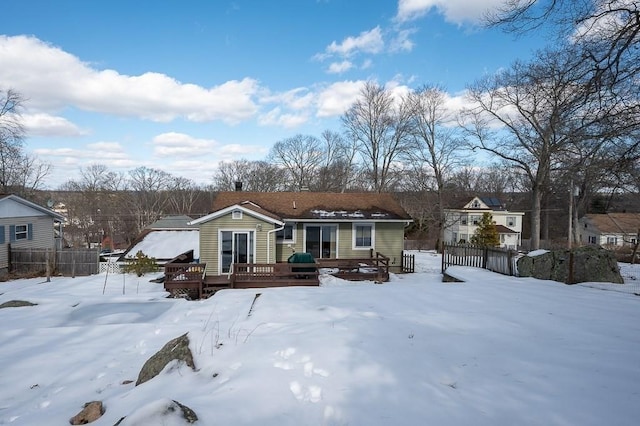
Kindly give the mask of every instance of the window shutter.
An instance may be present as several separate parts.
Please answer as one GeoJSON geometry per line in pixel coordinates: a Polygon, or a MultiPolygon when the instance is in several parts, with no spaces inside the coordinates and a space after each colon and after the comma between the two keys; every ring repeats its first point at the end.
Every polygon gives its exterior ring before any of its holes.
{"type": "Polygon", "coordinates": [[[28,224],[27,227],[27,238],[28,240],[32,240],[33,238],[33,226],[32,224],[28,224]]]}
{"type": "Polygon", "coordinates": [[[13,242],[15,241],[15,225],[10,225],[10,241],[13,242]]]}
{"type": "Polygon", "coordinates": [[[0,244],[4,244],[5,242],[5,228],[4,226],[0,226],[0,244]]]}

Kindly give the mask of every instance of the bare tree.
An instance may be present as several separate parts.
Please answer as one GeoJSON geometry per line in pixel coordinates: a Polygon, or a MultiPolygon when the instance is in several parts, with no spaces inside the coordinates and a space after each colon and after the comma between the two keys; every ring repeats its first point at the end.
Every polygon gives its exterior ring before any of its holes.
{"type": "Polygon", "coordinates": [[[129,186],[131,191],[129,191],[130,202],[129,207],[132,215],[136,221],[136,233],[138,233],[146,226],[159,219],[165,212],[169,204],[168,193],[174,178],[168,173],[158,169],[143,167],[139,167],[129,172],[129,186]]]}
{"type": "Polygon", "coordinates": [[[23,147],[25,132],[22,122],[21,113],[24,107],[24,98],[17,92],[11,89],[5,90],[0,90],[0,192],[7,193],[14,193],[31,198],[37,189],[42,186],[44,178],[50,173],[51,167],[48,163],[41,162],[37,157],[25,153],[23,147]]]}
{"type": "Polygon", "coordinates": [[[269,153],[269,159],[276,164],[286,169],[290,177],[290,184],[288,189],[299,190],[306,188],[310,188],[314,178],[321,166],[325,152],[319,139],[310,135],[297,134],[295,136],[276,142],[269,153]]]}
{"type": "Polygon", "coordinates": [[[369,176],[372,188],[376,193],[390,190],[399,177],[399,162],[402,156],[409,148],[410,109],[408,103],[403,98],[395,103],[391,91],[373,82],[367,82],[361,91],[359,98],[341,118],[348,139],[355,141],[362,159],[362,166],[369,176]]]}
{"type": "Polygon", "coordinates": [[[343,192],[351,185],[355,172],[355,159],[357,152],[356,146],[345,139],[338,133],[330,130],[326,130],[321,133],[320,139],[324,152],[321,165],[316,175],[311,188],[316,191],[339,192],[343,192]]]}
{"type": "Polygon", "coordinates": [[[76,180],[70,180],[61,186],[64,195],[60,201],[65,204],[69,221],[65,228],[65,235],[74,243],[90,246],[109,240],[109,248],[114,248],[114,242],[125,239],[130,218],[127,213],[128,209],[125,195],[123,191],[125,182],[123,174],[110,171],[104,164],[95,164],[80,168],[80,178],[76,180]]]}
{"type": "Polygon", "coordinates": [[[573,141],[598,140],[596,135],[602,131],[602,109],[593,104],[595,99],[588,95],[589,90],[584,81],[583,63],[567,52],[541,52],[532,63],[517,62],[510,69],[478,81],[469,91],[470,100],[477,106],[466,112],[467,123],[465,127],[477,142],[475,146],[493,154],[520,169],[527,178],[532,197],[531,232],[531,249],[539,249],[541,201],[552,173],[563,166],[573,141]]]}
{"type": "Polygon", "coordinates": [[[453,125],[456,121],[451,111],[447,109],[445,92],[439,86],[424,86],[418,90],[409,94],[407,100],[410,110],[410,135],[412,140],[411,148],[406,154],[410,164],[420,171],[414,175],[422,178],[426,181],[420,186],[427,186],[427,181],[432,181],[436,197],[435,208],[437,215],[438,240],[443,242],[445,226],[445,187],[447,180],[456,168],[464,164],[464,140],[456,134],[453,125]]]}
{"type": "Polygon", "coordinates": [[[264,161],[251,161],[244,159],[227,162],[220,162],[216,171],[213,177],[213,189],[219,191],[231,191],[235,190],[235,182],[242,182],[242,190],[260,192],[271,192],[280,191],[284,189],[286,182],[286,169],[264,161]]]}
{"type": "Polygon", "coordinates": [[[24,127],[22,124],[21,115],[25,101],[21,94],[11,89],[5,90],[0,89],[0,142],[3,148],[6,146],[16,146],[21,147],[25,133],[24,127]]]}
{"type": "Polygon", "coordinates": [[[173,177],[173,181],[169,183],[168,195],[169,211],[175,214],[187,214],[191,213],[193,208],[201,194],[200,188],[192,180],[182,177],[173,177]]]}

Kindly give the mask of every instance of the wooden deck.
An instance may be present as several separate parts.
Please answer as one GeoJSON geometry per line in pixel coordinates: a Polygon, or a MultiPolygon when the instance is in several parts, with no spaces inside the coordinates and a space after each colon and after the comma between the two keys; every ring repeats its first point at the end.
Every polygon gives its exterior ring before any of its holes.
{"type": "Polygon", "coordinates": [[[328,273],[337,277],[353,281],[368,280],[379,282],[389,281],[389,258],[376,253],[376,257],[356,259],[319,259],[314,263],[239,264],[233,264],[231,273],[222,275],[206,275],[206,264],[190,263],[172,263],[165,265],[164,288],[175,297],[186,297],[192,299],[200,299],[209,297],[219,290],[231,288],[256,288],[298,286],[319,286],[319,269],[326,269],[328,273]]]}
{"type": "Polygon", "coordinates": [[[317,259],[318,267],[325,269],[334,270],[327,273],[340,278],[352,281],[358,281],[369,280],[377,282],[385,282],[389,280],[389,258],[376,252],[375,256],[367,258],[341,259],[317,259]]]}
{"type": "Polygon", "coordinates": [[[217,276],[205,274],[207,264],[183,264],[173,263],[165,266],[165,273],[164,288],[175,297],[187,297],[193,299],[207,298],[219,290],[231,288],[258,288],[292,286],[319,286],[318,264],[287,263],[265,264],[232,264],[232,273],[217,276]]]}

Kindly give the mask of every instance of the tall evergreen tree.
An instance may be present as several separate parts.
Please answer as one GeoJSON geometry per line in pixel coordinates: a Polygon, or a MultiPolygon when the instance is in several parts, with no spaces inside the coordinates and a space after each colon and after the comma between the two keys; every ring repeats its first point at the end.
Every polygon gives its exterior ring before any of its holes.
{"type": "Polygon", "coordinates": [[[484,212],[482,217],[474,234],[470,240],[471,244],[486,247],[496,247],[500,245],[499,236],[496,225],[493,221],[492,215],[488,212],[484,212]]]}

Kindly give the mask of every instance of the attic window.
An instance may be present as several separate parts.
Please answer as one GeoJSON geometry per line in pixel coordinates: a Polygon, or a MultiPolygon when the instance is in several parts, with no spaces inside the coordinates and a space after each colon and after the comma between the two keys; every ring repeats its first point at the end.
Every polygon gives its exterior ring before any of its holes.
{"type": "Polygon", "coordinates": [[[473,204],[472,202],[472,208],[480,208],[480,204],[477,200],[474,200],[473,204]]]}
{"type": "Polygon", "coordinates": [[[237,220],[241,220],[243,217],[242,211],[240,210],[234,210],[232,213],[232,219],[237,220]]]}

